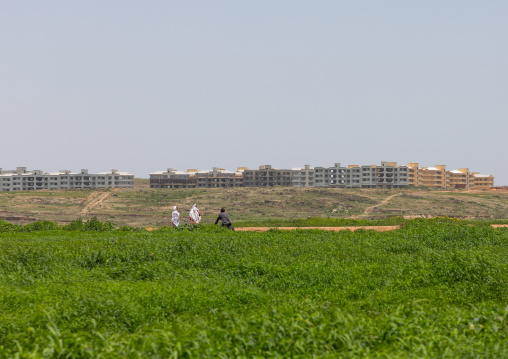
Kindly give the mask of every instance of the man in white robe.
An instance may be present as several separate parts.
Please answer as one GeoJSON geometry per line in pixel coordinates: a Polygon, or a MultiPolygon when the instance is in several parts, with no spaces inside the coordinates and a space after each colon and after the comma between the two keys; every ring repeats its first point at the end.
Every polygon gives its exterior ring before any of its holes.
{"type": "Polygon", "coordinates": [[[201,214],[199,210],[196,205],[197,204],[194,204],[191,209],[189,214],[191,223],[199,224],[201,221],[201,214]]]}
{"type": "Polygon", "coordinates": [[[172,227],[176,227],[180,226],[180,224],[179,219],[180,221],[180,215],[178,211],[178,207],[176,206],[173,207],[172,218],[172,223],[171,221],[172,227]]]}

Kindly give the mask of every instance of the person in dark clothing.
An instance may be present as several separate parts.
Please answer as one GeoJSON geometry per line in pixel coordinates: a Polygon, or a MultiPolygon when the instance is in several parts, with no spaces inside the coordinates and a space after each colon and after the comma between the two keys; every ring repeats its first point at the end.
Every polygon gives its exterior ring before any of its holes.
{"type": "Polygon", "coordinates": [[[221,208],[220,212],[215,222],[216,225],[219,221],[220,219],[222,222],[222,226],[224,226],[234,231],[235,229],[230,225],[232,224],[230,220],[229,215],[225,212],[225,208],[221,208]]]}

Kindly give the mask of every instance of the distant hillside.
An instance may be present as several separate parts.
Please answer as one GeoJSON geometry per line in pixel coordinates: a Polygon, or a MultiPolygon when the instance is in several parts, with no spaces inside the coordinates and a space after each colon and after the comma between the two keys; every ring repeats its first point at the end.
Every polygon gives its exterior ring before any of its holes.
{"type": "Polygon", "coordinates": [[[100,219],[137,226],[161,226],[169,223],[173,205],[179,206],[184,223],[188,220],[188,211],[195,202],[201,210],[205,222],[212,222],[221,207],[226,207],[234,221],[269,219],[288,219],[312,217],[379,219],[395,216],[416,217],[450,216],[464,218],[485,218],[508,219],[508,190],[474,191],[448,191],[417,189],[400,189],[386,190],[364,189],[328,189],[283,187],[265,188],[198,189],[149,189],[147,180],[137,180],[134,189],[33,191],[29,192],[0,192],[0,218],[15,223],[27,223],[37,220],[50,220],[62,223],[71,221],[79,217],[86,218],[96,216],[100,219]]]}

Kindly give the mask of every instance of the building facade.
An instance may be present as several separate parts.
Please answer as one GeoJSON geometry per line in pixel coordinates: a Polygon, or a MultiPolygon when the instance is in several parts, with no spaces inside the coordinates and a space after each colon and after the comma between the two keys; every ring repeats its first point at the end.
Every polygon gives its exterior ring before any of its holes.
{"type": "Polygon", "coordinates": [[[457,170],[453,170],[448,172],[449,176],[449,184],[450,188],[461,189],[469,189],[474,187],[474,178],[472,173],[470,173],[468,168],[460,168],[457,170]]]}
{"type": "Polygon", "coordinates": [[[298,168],[293,168],[291,171],[291,186],[296,187],[314,187],[315,183],[315,173],[314,168],[311,168],[310,165],[305,165],[304,167],[298,168]]]}
{"type": "Polygon", "coordinates": [[[239,168],[236,172],[228,171],[224,169],[215,167],[209,171],[197,171],[192,174],[196,179],[196,183],[198,188],[222,188],[239,187],[243,187],[243,169],[239,168]]]}
{"type": "Polygon", "coordinates": [[[89,174],[87,169],[83,169],[78,173],[74,173],[69,170],[65,170],[52,173],[45,173],[39,170],[27,171],[26,167],[19,167],[15,170],[4,170],[0,169],[0,191],[26,191],[44,189],[69,189],[92,188],[132,188],[134,185],[134,175],[126,172],[120,172],[114,169],[110,172],[103,172],[95,174],[89,174]]]}
{"type": "Polygon", "coordinates": [[[460,168],[457,170],[448,171],[445,165],[436,165],[433,167],[419,167],[419,163],[409,163],[409,185],[416,187],[424,187],[440,189],[486,189],[494,187],[494,177],[491,175],[484,175],[477,172],[470,172],[468,168],[460,168]]]}
{"type": "Polygon", "coordinates": [[[243,171],[243,182],[245,187],[260,187],[283,186],[291,186],[291,170],[283,169],[278,169],[274,168],[270,165],[261,165],[258,170],[253,170],[247,169],[243,171]]]}
{"type": "Polygon", "coordinates": [[[477,172],[473,172],[472,176],[473,178],[473,188],[476,189],[488,189],[494,187],[494,177],[491,175],[487,175],[481,174],[477,172]]]}
{"type": "Polygon", "coordinates": [[[191,173],[179,171],[169,168],[165,171],[157,171],[149,174],[150,178],[150,188],[196,188],[196,179],[193,175],[191,178],[191,173]]]}
{"type": "Polygon", "coordinates": [[[407,166],[399,166],[394,162],[382,162],[380,166],[376,165],[366,166],[350,165],[346,167],[341,166],[340,163],[335,163],[333,167],[326,168],[322,167],[315,167],[315,187],[336,188],[400,188],[408,186],[408,175],[409,171],[407,166]]]}
{"type": "Polygon", "coordinates": [[[179,171],[172,169],[167,169],[167,171],[158,171],[149,174],[150,178],[150,188],[216,188],[243,187],[243,175],[242,177],[243,168],[239,168],[235,173],[221,168],[214,167],[212,170],[207,170],[199,171],[196,169],[188,169],[187,172],[179,171]]]}
{"type": "Polygon", "coordinates": [[[277,169],[269,165],[261,165],[258,169],[238,168],[236,172],[228,171],[221,168],[214,168],[206,171],[190,170],[183,172],[170,169],[166,172],[155,172],[150,174],[150,187],[155,188],[194,188],[235,187],[263,187],[280,186],[334,188],[403,188],[407,186],[452,189],[490,188],[494,186],[494,177],[490,175],[485,175],[475,172],[470,172],[468,168],[459,168],[458,170],[448,171],[445,165],[437,165],[433,167],[420,167],[418,163],[410,163],[400,166],[395,162],[381,162],[381,165],[353,165],[343,166],[339,163],[335,163],[333,167],[310,167],[310,165],[291,169],[277,169]]]}

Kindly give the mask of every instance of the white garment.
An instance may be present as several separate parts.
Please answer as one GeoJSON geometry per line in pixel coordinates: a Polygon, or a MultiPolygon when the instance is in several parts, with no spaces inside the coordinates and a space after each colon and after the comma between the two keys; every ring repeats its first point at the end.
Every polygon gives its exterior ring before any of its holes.
{"type": "Polygon", "coordinates": [[[180,215],[178,211],[176,205],[173,209],[172,216],[172,225],[176,227],[180,225],[179,221],[180,217],[180,215]]]}
{"type": "Polygon", "coordinates": [[[196,204],[194,204],[191,209],[189,215],[190,216],[190,220],[195,223],[200,223],[201,221],[201,216],[197,207],[196,204]]]}

